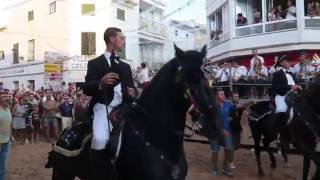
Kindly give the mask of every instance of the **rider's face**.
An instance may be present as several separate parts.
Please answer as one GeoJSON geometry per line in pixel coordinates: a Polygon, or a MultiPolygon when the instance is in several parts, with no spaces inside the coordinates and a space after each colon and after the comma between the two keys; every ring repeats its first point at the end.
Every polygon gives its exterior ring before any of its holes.
{"type": "Polygon", "coordinates": [[[118,51],[120,51],[124,49],[125,45],[125,37],[123,33],[122,32],[118,32],[116,37],[115,38],[115,49],[118,51]]]}

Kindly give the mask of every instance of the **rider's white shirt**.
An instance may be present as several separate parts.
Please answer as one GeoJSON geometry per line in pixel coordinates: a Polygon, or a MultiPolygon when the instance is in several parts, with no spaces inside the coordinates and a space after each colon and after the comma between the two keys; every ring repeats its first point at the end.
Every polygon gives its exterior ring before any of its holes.
{"type": "MultiPolygon", "coordinates": [[[[122,96],[121,83],[120,83],[115,87],[114,88],[114,97],[111,103],[107,107],[105,106],[107,105],[98,103],[94,105],[93,112],[94,112],[93,125],[93,137],[92,141],[91,148],[96,150],[100,150],[104,149],[110,137],[110,133],[108,133],[112,131],[112,125],[109,121],[107,113],[111,112],[113,108],[122,103],[122,96]],[[108,108],[108,112],[107,109],[105,108],[108,108]]],[[[104,54],[109,65],[110,65],[110,59],[111,53],[106,51],[104,54]]]]}

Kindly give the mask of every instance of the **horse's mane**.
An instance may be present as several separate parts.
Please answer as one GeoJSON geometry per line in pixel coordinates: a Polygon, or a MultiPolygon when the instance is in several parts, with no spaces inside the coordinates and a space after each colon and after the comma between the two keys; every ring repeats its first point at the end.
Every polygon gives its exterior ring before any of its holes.
{"type": "Polygon", "coordinates": [[[255,114],[259,116],[264,114],[269,111],[270,111],[270,101],[260,101],[256,103],[249,106],[250,111],[255,113],[255,114]]]}
{"type": "Polygon", "coordinates": [[[164,150],[170,153],[169,155],[171,159],[178,158],[176,153],[182,148],[183,136],[178,140],[174,133],[178,129],[184,129],[185,122],[180,118],[186,118],[178,116],[182,114],[185,116],[184,111],[186,111],[188,107],[183,105],[178,98],[180,94],[177,94],[182,86],[180,87],[175,81],[175,76],[179,65],[178,63],[178,59],[174,58],[164,65],[156,75],[151,81],[149,85],[144,89],[140,97],[137,102],[144,110],[146,114],[137,119],[136,124],[145,132],[145,136],[159,149],[164,148],[164,150]],[[175,106],[175,104],[179,104],[179,106],[175,106]]]}

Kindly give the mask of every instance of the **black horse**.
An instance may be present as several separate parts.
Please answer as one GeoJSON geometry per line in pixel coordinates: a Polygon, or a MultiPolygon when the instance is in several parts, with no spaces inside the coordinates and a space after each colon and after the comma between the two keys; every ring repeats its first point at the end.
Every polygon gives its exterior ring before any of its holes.
{"type": "MultiPolygon", "coordinates": [[[[260,176],[265,176],[261,163],[260,154],[263,149],[267,151],[269,155],[271,162],[270,168],[276,168],[277,165],[275,157],[272,150],[270,146],[271,142],[278,140],[280,134],[279,125],[271,107],[272,105],[270,101],[261,101],[249,106],[249,117],[248,115],[249,124],[254,141],[254,146],[255,154],[258,166],[258,172],[260,176]],[[263,147],[260,146],[261,141],[262,139],[263,147]]],[[[280,141],[281,153],[284,159],[285,163],[288,163],[288,158],[285,150],[285,146],[283,141],[280,136],[280,141]]]]}
{"type": "Polygon", "coordinates": [[[320,80],[318,77],[308,88],[306,91],[301,93],[296,100],[293,107],[295,112],[295,114],[290,125],[290,131],[292,135],[292,142],[295,147],[302,153],[303,157],[303,180],[307,180],[308,178],[310,163],[311,159],[315,163],[316,167],[316,172],[312,180],[320,180],[320,155],[316,151],[316,147],[318,143],[318,139],[320,136],[320,80]]]}
{"type": "MultiPolygon", "coordinates": [[[[319,80],[317,80],[310,85],[308,89],[298,95],[294,100],[292,104],[293,110],[293,115],[292,119],[286,122],[290,137],[290,141],[304,157],[303,168],[303,180],[307,180],[311,160],[313,160],[317,168],[314,180],[320,180],[320,156],[316,153],[317,139],[320,134],[320,93],[320,85],[319,80]]],[[[271,141],[275,140],[278,134],[282,132],[283,128],[279,128],[279,124],[274,117],[271,109],[270,109],[270,101],[262,101],[250,107],[249,120],[252,133],[255,143],[255,151],[258,164],[258,170],[260,175],[264,175],[260,160],[260,154],[261,148],[259,144],[262,134],[264,138],[263,143],[269,154],[271,159],[271,167],[276,167],[276,162],[269,145],[271,141]]],[[[286,148],[280,137],[280,145],[286,163],[288,160],[286,153],[286,148]]]]}
{"type": "MultiPolygon", "coordinates": [[[[193,51],[183,51],[176,47],[176,57],[163,66],[156,76],[154,77],[149,86],[145,89],[140,97],[134,104],[127,107],[120,116],[120,122],[124,122],[121,131],[121,147],[115,162],[115,169],[118,175],[117,179],[124,180],[184,180],[187,174],[187,164],[183,147],[186,113],[192,102],[196,105],[200,112],[206,116],[206,127],[216,128],[215,121],[216,110],[214,97],[209,87],[202,70],[203,59],[206,53],[206,47],[203,48],[201,52],[193,51]]],[[[70,180],[76,177],[83,179],[88,179],[89,161],[89,144],[88,142],[79,155],[75,157],[67,157],[55,151],[50,152],[49,158],[48,167],[53,167],[53,180],[70,180]]]]}

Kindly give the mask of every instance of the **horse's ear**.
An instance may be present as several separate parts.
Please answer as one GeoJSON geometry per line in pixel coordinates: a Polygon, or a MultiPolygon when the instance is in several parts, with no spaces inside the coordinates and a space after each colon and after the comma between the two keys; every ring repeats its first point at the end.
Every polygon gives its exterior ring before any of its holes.
{"type": "Polygon", "coordinates": [[[174,44],[175,51],[176,55],[176,57],[181,58],[184,56],[184,52],[179,48],[175,45],[177,44],[174,44]]]}
{"type": "Polygon", "coordinates": [[[202,58],[205,58],[207,53],[207,47],[205,44],[201,51],[201,54],[202,58]]]}

